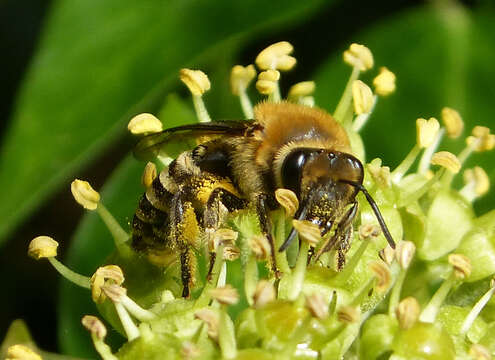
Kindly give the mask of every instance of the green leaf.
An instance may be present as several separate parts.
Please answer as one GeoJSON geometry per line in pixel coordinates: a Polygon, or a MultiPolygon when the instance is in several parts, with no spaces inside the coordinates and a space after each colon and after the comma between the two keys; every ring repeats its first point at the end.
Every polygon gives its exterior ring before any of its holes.
{"type": "Polygon", "coordinates": [[[0,206],[0,240],[53,190],[76,170],[107,147],[110,142],[124,133],[125,123],[133,115],[142,111],[153,111],[165,92],[178,83],[177,73],[179,68],[232,52],[232,45],[239,46],[250,36],[283,25],[289,20],[301,20],[322,4],[322,0],[299,1],[291,0],[282,3],[256,0],[242,1],[174,1],[146,0],[142,1],[120,0],[94,1],[58,1],[54,3],[38,51],[27,73],[18,98],[13,118],[0,153],[0,185],[6,194],[0,206]]]}

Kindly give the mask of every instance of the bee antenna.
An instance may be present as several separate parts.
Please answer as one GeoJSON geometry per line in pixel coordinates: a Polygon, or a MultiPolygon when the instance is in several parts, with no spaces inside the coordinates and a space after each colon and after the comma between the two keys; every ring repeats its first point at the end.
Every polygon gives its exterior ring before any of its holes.
{"type": "MultiPolygon", "coordinates": [[[[295,236],[296,236],[297,232],[293,226],[287,238],[284,242],[279,248],[279,252],[283,252],[284,251],[288,248],[295,236]]],[[[296,213],[294,218],[298,220],[303,220],[307,214],[307,210],[309,201],[305,201],[299,208],[297,212],[296,213]]]]}
{"type": "Polygon", "coordinates": [[[362,184],[351,181],[345,180],[339,180],[339,182],[345,183],[349,185],[353,186],[363,193],[365,195],[366,199],[370,205],[376,217],[384,235],[391,248],[395,250],[395,243],[382,216],[380,211],[376,203],[372,197],[366,189],[362,184]]]}

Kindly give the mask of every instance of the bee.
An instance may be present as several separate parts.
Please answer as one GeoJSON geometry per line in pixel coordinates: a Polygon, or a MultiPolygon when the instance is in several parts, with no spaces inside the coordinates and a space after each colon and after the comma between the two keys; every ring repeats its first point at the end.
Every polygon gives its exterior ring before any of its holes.
{"type": "MultiPolygon", "coordinates": [[[[334,228],[333,236],[324,243],[320,253],[332,250],[337,250],[339,267],[343,266],[346,252],[349,248],[353,222],[358,210],[357,194],[361,191],[369,203],[388,242],[394,248],[394,241],[376,204],[363,185],[364,172],[362,163],[352,154],[349,140],[346,131],[330,114],[320,109],[287,102],[263,102],[254,107],[254,120],[215,122],[178,126],[143,138],[136,146],[135,153],[140,158],[158,155],[165,145],[195,139],[199,144],[191,150],[183,152],[162,171],[142,197],[132,222],[132,246],[139,251],[155,251],[159,249],[180,258],[183,296],[188,298],[193,282],[192,272],[195,266],[195,253],[201,246],[201,234],[214,234],[221,226],[225,213],[250,208],[256,212],[262,234],[267,238],[271,248],[271,267],[274,274],[279,275],[275,258],[276,251],[285,251],[295,237],[296,232],[293,228],[279,249],[275,248],[269,212],[278,207],[274,194],[277,188],[289,189],[295,193],[299,201],[299,206],[294,216],[296,220],[307,220],[317,225],[323,237],[334,228]]],[[[214,250],[210,248],[210,272],[215,255],[214,250]]]]}

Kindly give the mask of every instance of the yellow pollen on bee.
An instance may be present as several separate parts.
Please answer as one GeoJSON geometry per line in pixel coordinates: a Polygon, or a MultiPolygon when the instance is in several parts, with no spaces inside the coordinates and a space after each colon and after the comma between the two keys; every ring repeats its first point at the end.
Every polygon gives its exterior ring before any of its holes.
{"type": "Polygon", "coordinates": [[[199,231],[200,233],[199,227],[194,210],[190,203],[185,207],[183,218],[184,218],[183,222],[179,225],[181,228],[182,239],[181,240],[199,250],[199,231]]]}

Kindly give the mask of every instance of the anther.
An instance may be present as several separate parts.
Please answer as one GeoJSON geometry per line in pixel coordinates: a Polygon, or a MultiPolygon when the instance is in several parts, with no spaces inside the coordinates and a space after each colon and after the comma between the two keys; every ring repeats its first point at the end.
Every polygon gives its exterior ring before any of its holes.
{"type": "Polygon", "coordinates": [[[75,179],[71,184],[71,191],[74,198],[78,203],[86,209],[91,210],[95,210],[98,206],[100,200],[100,196],[98,192],[94,190],[88,182],[83,180],[75,179]]]}
{"type": "Polygon", "coordinates": [[[394,73],[389,70],[385,67],[381,67],[379,73],[373,80],[373,84],[375,88],[375,93],[381,96],[387,96],[394,92],[396,88],[396,77],[394,73]]]}
{"type": "Polygon", "coordinates": [[[344,52],[343,57],[345,62],[352,66],[357,68],[361,71],[365,71],[372,68],[374,64],[373,56],[369,48],[363,45],[354,43],[350,45],[349,49],[344,52]]]}
{"type": "Polygon", "coordinates": [[[163,125],[161,121],[153,115],[148,113],[143,113],[135,116],[129,121],[128,125],[128,129],[132,134],[137,135],[145,135],[160,132],[163,130],[163,125]]]}
{"type": "Polygon", "coordinates": [[[256,58],[255,62],[258,67],[263,70],[273,69],[274,70],[288,71],[294,67],[296,63],[296,59],[290,55],[293,50],[293,46],[289,42],[283,41],[271,45],[266,48],[260,52],[256,58]]]}
{"type": "Polygon", "coordinates": [[[441,151],[434,154],[431,159],[431,165],[438,165],[443,167],[450,171],[451,173],[455,174],[459,172],[461,168],[461,163],[457,157],[453,154],[449,152],[445,151],[441,151]]]}
{"type": "Polygon", "coordinates": [[[462,133],[464,128],[464,123],[458,111],[448,107],[444,107],[441,112],[441,119],[445,126],[447,132],[447,136],[454,139],[459,137],[462,133]]]}

